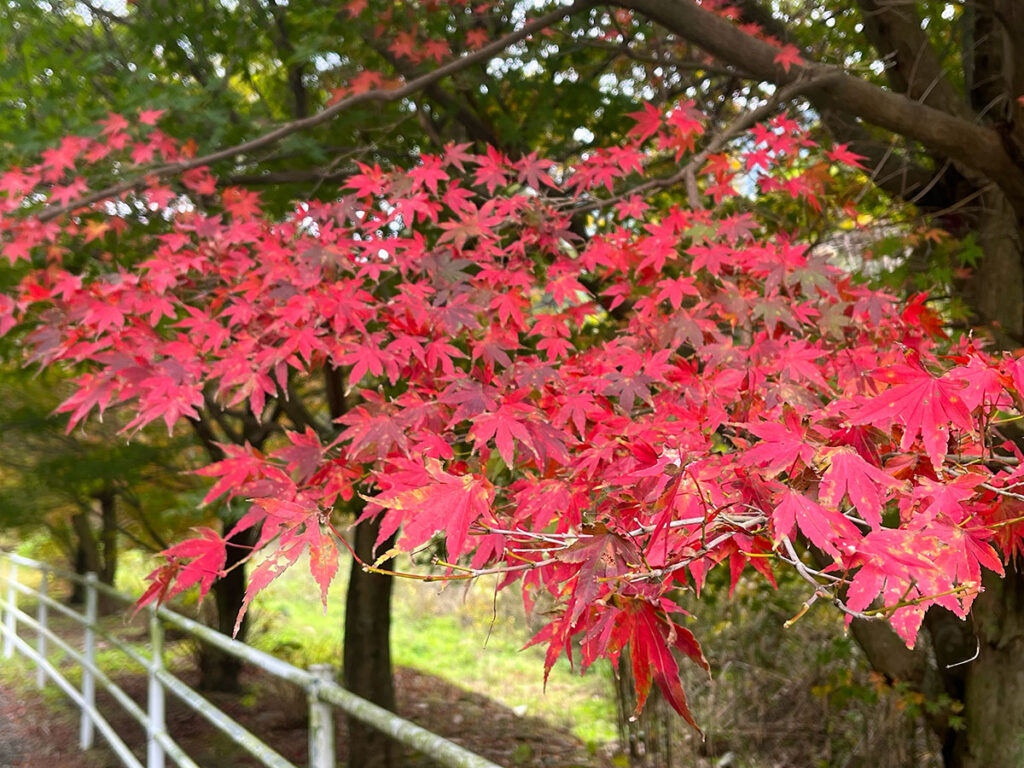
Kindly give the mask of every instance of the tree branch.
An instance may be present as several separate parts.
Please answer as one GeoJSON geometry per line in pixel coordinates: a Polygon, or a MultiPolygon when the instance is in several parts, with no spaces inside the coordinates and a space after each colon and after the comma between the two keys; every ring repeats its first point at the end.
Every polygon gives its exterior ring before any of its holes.
{"type": "Polygon", "coordinates": [[[965,117],[971,112],[957,94],[921,25],[921,19],[914,4],[901,2],[897,5],[890,0],[857,0],[866,37],[887,64],[886,75],[893,89],[917,101],[950,114],[965,117]]]}
{"type": "Polygon", "coordinates": [[[703,149],[695,154],[678,170],[669,176],[649,180],[608,198],[584,203],[573,209],[574,213],[604,208],[635,195],[657,189],[669,188],[681,183],[686,183],[690,207],[703,208],[695,182],[695,176],[711,155],[722,150],[734,138],[770,116],[783,104],[813,88],[821,87],[822,83],[810,76],[787,84],[777,91],[763,105],[741,113],[726,126],[711,136],[703,149]]]}
{"type": "Polygon", "coordinates": [[[936,171],[915,163],[906,155],[905,148],[897,149],[892,141],[882,141],[873,137],[867,128],[854,116],[831,110],[822,111],[822,122],[835,141],[848,144],[851,151],[866,158],[865,166],[870,170],[872,183],[891,196],[903,200],[911,200],[920,208],[931,211],[948,208],[955,201],[957,192],[951,190],[962,177],[955,170],[947,168],[936,171]]]}
{"type": "Polygon", "coordinates": [[[156,167],[139,176],[94,192],[65,205],[45,207],[36,217],[40,222],[47,222],[69,212],[139,188],[160,179],[178,175],[192,169],[250,153],[273,144],[292,134],[315,127],[359,105],[373,103],[388,103],[402,100],[453,74],[490,59],[512,45],[556,23],[569,16],[596,5],[597,0],[578,0],[572,6],[557,9],[523,25],[520,29],[486,45],[474,52],[449,62],[392,90],[375,89],[346,97],[329,107],[311,116],[285,123],[259,137],[201,156],[156,167]]]}
{"type": "Polygon", "coordinates": [[[975,173],[998,184],[1019,214],[1024,214],[1024,177],[1005,148],[997,131],[884,89],[850,74],[838,67],[807,61],[802,65],[792,65],[788,71],[775,61],[780,49],[745,33],[730,22],[717,16],[688,0],[628,0],[621,5],[645,14],[679,36],[696,44],[721,60],[755,73],[764,80],[781,86],[793,82],[802,75],[821,76],[823,85],[808,91],[808,97],[820,109],[830,109],[855,115],[870,123],[920,142],[932,152],[949,158],[975,173]]]}

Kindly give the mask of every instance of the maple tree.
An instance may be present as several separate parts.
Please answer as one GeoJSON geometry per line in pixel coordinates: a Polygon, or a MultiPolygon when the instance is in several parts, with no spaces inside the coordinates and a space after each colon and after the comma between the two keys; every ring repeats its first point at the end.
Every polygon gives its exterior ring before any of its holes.
{"type": "MultiPolygon", "coordinates": [[[[623,140],[545,158],[520,148],[443,142],[409,162],[370,158],[346,172],[331,194],[282,209],[247,189],[223,185],[207,167],[372,103],[397,104],[463,68],[476,50],[479,62],[513,44],[468,27],[450,41],[416,28],[377,35],[403,81],[366,69],[336,89],[324,111],[243,145],[201,157],[153,127],[159,113],[109,118],[99,136],[67,137],[32,166],[4,174],[3,254],[41,265],[1,301],[0,329],[33,327],[24,340],[35,362],[85,367],[65,408],[74,424],[109,407],[130,407],[133,427],[195,419],[210,401],[288,426],[266,450],[234,444],[204,473],[217,478],[211,495],[255,500],[233,532],[260,531],[250,595],[308,549],[315,579],[325,590],[339,563],[338,502],[361,502],[402,552],[438,545],[450,579],[499,571],[529,602],[548,591],[560,610],[535,640],[586,665],[627,652],[642,699],[655,682],[682,716],[689,718],[672,647],[702,667],[708,665],[681,615],[713,566],[727,564],[733,585],[748,565],[769,580],[775,568],[793,568],[808,582],[809,603],[827,598],[853,619],[886,619],[910,645],[930,605],[965,617],[980,589],[983,567],[997,574],[1018,549],[1018,451],[998,433],[1019,405],[1019,364],[972,341],[944,339],[940,320],[921,297],[905,305],[844,275],[797,234],[745,211],[747,196],[794,203],[855,223],[837,166],[867,161],[843,143],[820,152],[798,118],[768,116],[786,100],[854,86],[813,64],[806,49],[771,38],[724,4],[680,4],[674,13],[642,1],[632,5],[685,35],[676,15],[695,12],[687,31],[721,57],[732,42],[781,86],[775,101],[723,130],[690,101],[640,105],[623,140]],[[131,235],[144,261],[82,271],[68,261],[131,235]],[[341,412],[310,411],[305,403],[326,401],[324,371],[343,377],[341,412]],[[114,160],[120,167],[111,185],[91,169],[114,160]],[[660,193],[684,188],[688,206],[660,193]]],[[[194,583],[205,591],[224,570],[227,535],[210,531],[172,548],[149,596],[157,599],[194,583]]],[[[633,18],[614,14],[605,39],[620,45],[633,18]]],[[[976,160],[990,171],[1001,163],[990,151],[976,160]]],[[[353,2],[343,11],[355,20],[367,9],[353,2]]]]}
{"type": "MultiPolygon", "coordinates": [[[[456,146],[408,171],[365,166],[344,185],[337,203],[304,203],[280,222],[262,218],[254,196],[227,189],[220,215],[169,208],[165,191],[138,191],[132,204],[169,212],[173,231],[154,236],[152,256],[138,265],[85,278],[60,268],[60,254],[117,213],[86,209],[59,224],[16,215],[27,200],[64,200],[52,160],[3,176],[8,242],[48,250],[50,266],[28,275],[5,305],[5,326],[33,324],[24,341],[34,362],[88,365],[62,407],[74,428],[91,412],[127,403],[135,414],[127,429],[197,417],[207,388],[227,407],[245,402],[256,416],[325,366],[343,369],[361,404],[341,417],[338,433],[313,415],[300,415],[281,446],[265,454],[250,447],[224,446],[226,457],[202,472],[217,478],[206,501],[225,495],[255,500],[233,532],[261,526],[254,552],[268,551],[252,572],[245,602],[309,549],[311,571],[325,598],[344,545],[330,514],[337,500],[362,494],[382,521],[381,539],[401,529],[397,550],[414,552],[441,536],[450,579],[497,571],[521,583],[528,603],[543,589],[557,598],[561,611],[534,639],[548,644],[548,667],[578,640],[582,665],[629,650],[641,703],[654,680],[677,711],[692,723],[670,647],[709,668],[672,594],[699,591],[711,566],[728,561],[734,581],[749,563],[771,579],[766,557],[798,569],[813,586],[811,601],[825,596],[851,616],[884,615],[910,645],[931,603],[965,615],[979,589],[981,567],[1002,570],[995,544],[1009,557],[1019,545],[1013,510],[1019,455],[991,439],[990,422],[1017,406],[1021,373],[1016,359],[992,357],[965,340],[950,361],[919,316],[927,311],[857,284],[799,242],[758,238],[756,220],[673,206],[640,220],[612,207],[619,221],[581,243],[569,226],[573,210],[603,205],[600,195],[643,165],[651,140],[666,145],[680,129],[670,113],[653,131],[646,122],[627,145],[583,158],[571,169],[546,164],[538,189],[526,183],[538,161],[477,155],[456,146]],[[819,571],[803,563],[793,543],[801,535],[833,560],[819,571]],[[501,167],[506,194],[492,197],[496,187],[461,169],[501,167]]],[[[166,599],[196,583],[204,594],[224,569],[227,537],[208,529],[170,548],[143,601],[166,599]]],[[[795,167],[796,153],[772,143],[799,130],[783,118],[761,134],[774,163],[758,184],[768,187],[795,167]]],[[[78,144],[96,154],[127,141],[126,124],[111,120],[104,133],[78,144]]],[[[711,159],[693,170],[721,187],[734,183],[739,170],[711,159]]],[[[203,171],[185,185],[211,195],[203,171]]]]}

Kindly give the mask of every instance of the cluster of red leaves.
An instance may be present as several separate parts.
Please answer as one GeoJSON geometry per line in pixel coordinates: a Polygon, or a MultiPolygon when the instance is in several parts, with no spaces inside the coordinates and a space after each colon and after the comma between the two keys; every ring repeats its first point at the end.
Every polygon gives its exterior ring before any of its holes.
{"type": "MultiPolygon", "coordinates": [[[[255,194],[230,189],[220,192],[221,213],[197,211],[184,194],[214,194],[208,172],[195,173],[176,194],[159,185],[46,224],[22,211],[65,199],[77,166],[118,151],[137,155],[140,142],[168,159],[180,152],[157,131],[128,143],[125,122],[113,117],[99,138],[67,141],[37,166],[0,175],[0,242],[9,260],[46,259],[0,305],[0,331],[21,328],[32,361],[76,367],[76,391],[63,405],[72,426],[115,405],[134,410],[129,428],[208,417],[210,407],[243,407],[262,420],[284,411],[296,427],[266,455],[246,445],[224,446],[226,457],[202,472],[217,479],[209,495],[253,500],[236,530],[262,525],[247,601],[306,550],[324,596],[339,564],[335,506],[360,494],[403,552],[442,542],[449,560],[472,573],[498,572],[521,586],[528,605],[545,592],[557,606],[534,642],[548,643],[548,668],[562,653],[588,664],[629,652],[642,703],[653,682],[691,723],[672,649],[709,668],[676,600],[699,594],[711,569],[727,562],[733,586],[748,564],[771,581],[773,567],[794,567],[847,613],[886,617],[911,645],[927,607],[937,603],[964,617],[980,588],[981,567],[999,572],[1020,541],[1015,491],[1024,478],[1020,454],[993,442],[991,423],[1021,403],[1024,363],[963,343],[945,357],[928,329],[936,325],[922,301],[906,307],[850,278],[807,247],[784,236],[759,237],[760,224],[747,215],[687,210],[631,194],[655,152],[684,157],[704,126],[691,104],[665,114],[646,108],[626,145],[592,152],[571,167],[455,145],[407,170],[360,166],[330,202],[304,202],[280,221],[263,216],[255,194]],[[141,260],[76,274],[62,267],[63,254],[96,238],[117,238],[139,215],[155,211],[167,226],[134,242],[141,260]],[[332,424],[317,392],[324,370],[344,371],[349,410],[332,424]],[[611,191],[618,216],[581,232],[571,220],[611,191]],[[831,564],[815,569],[797,558],[808,543],[831,564]],[[290,399],[302,398],[304,417],[295,417],[290,399]]],[[[765,190],[819,201],[824,183],[799,156],[818,151],[782,117],[750,134],[745,157],[712,156],[697,174],[710,197],[730,198],[738,173],[765,190]]],[[[172,547],[145,600],[168,597],[195,583],[205,592],[224,568],[225,537],[205,529],[198,538],[172,547]]],[[[840,147],[832,158],[857,162],[840,147]]]]}

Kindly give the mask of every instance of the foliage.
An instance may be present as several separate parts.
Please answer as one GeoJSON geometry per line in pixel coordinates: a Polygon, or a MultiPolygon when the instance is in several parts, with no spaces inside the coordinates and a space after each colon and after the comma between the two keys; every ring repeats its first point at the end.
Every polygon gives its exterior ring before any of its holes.
{"type": "Polygon", "coordinates": [[[186,473],[190,457],[182,443],[151,435],[130,440],[118,435],[118,419],[109,417],[105,424],[92,424],[87,431],[66,432],[64,420],[52,412],[72,389],[55,369],[41,373],[4,367],[0,381],[0,422],[5,438],[0,445],[0,485],[5,497],[3,515],[5,528],[20,530],[22,539],[32,531],[45,530],[73,556],[76,533],[68,523],[73,516],[97,514],[98,499],[107,494],[118,499],[117,527],[123,535],[152,552],[167,547],[166,541],[184,533],[197,519],[195,513],[184,509],[178,500],[183,493],[197,486],[197,479],[186,473]]]}
{"type": "MultiPolygon", "coordinates": [[[[548,669],[563,653],[583,667],[628,653],[641,707],[652,685],[695,727],[679,678],[678,657],[707,672],[709,664],[683,617],[716,565],[729,569],[731,590],[747,566],[772,582],[775,568],[792,569],[809,584],[806,605],[825,598],[850,617],[885,620],[912,646],[927,607],[940,606],[964,617],[979,591],[983,567],[998,573],[1019,548],[1021,455],[997,430],[1018,413],[1024,372],[1013,357],[990,355],[971,339],[949,340],[923,295],[905,304],[839,271],[789,226],[747,212],[747,197],[796,201],[830,221],[858,215],[832,181],[860,159],[841,144],[822,152],[797,120],[763,104],[721,129],[686,99],[640,108],[627,132],[566,158],[451,142],[408,163],[360,162],[332,191],[279,213],[248,188],[219,185],[207,162],[157,128],[160,111],[107,117],[98,135],[65,138],[36,164],[0,176],[3,249],[10,262],[38,266],[0,301],[0,330],[21,332],[31,361],[83,367],[62,407],[72,425],[115,406],[131,410],[126,430],[199,421],[204,408],[241,409],[283,433],[265,449],[238,441],[202,473],[217,479],[207,498],[253,499],[251,507],[227,536],[208,529],[168,549],[143,602],[166,599],[196,583],[204,594],[222,574],[232,534],[259,530],[246,603],[304,554],[325,602],[345,545],[335,508],[360,498],[403,553],[435,548],[446,579],[497,573],[520,588],[528,609],[543,604],[547,622],[532,641],[545,646],[548,669]],[[340,376],[343,404],[333,422],[324,404],[340,376]],[[111,257],[123,237],[142,260],[111,257]]],[[[429,74],[390,84],[366,69],[337,91],[323,118],[347,114],[368,101],[409,106],[406,96],[491,54],[486,45],[429,74]]],[[[399,60],[447,54],[426,28],[397,34],[389,49],[399,60]]],[[[773,66],[788,73],[804,64],[793,47],[774,46],[773,66]]],[[[497,52],[553,22],[547,17],[492,45],[497,52]]]]}

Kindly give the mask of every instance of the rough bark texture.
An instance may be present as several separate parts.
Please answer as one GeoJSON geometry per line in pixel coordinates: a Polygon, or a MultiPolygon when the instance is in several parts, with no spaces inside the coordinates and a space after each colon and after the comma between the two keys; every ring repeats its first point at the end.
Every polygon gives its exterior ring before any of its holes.
{"type": "MultiPolygon", "coordinates": [[[[987,572],[983,581],[984,591],[977,600],[972,611],[974,647],[958,649],[962,658],[969,658],[976,650],[978,658],[962,668],[962,694],[965,728],[953,735],[947,757],[947,768],[1014,768],[1024,765],[1024,654],[1024,573],[1017,562],[1008,564],[1005,580],[987,572]]],[[[1024,346],[1024,252],[1021,220],[997,190],[990,190],[984,195],[977,230],[984,256],[967,289],[967,297],[980,319],[991,327],[997,344],[1006,350],[1024,346]]]]}
{"type": "Polygon", "coordinates": [[[973,615],[979,657],[966,668],[964,708],[965,729],[958,733],[951,759],[947,764],[952,768],[1014,768],[1024,765],[1024,667],[1021,661],[1024,656],[1024,575],[1014,568],[1003,580],[989,573],[984,581],[985,591],[978,599],[973,615]]]}
{"type": "Polygon", "coordinates": [[[982,206],[977,215],[976,232],[984,255],[982,264],[974,273],[966,289],[966,298],[982,324],[990,328],[998,346],[1006,350],[1024,346],[1024,254],[1020,224],[1015,213],[998,189],[992,189],[981,195],[982,206]]]}
{"type": "MultiPolygon", "coordinates": [[[[392,711],[397,710],[390,652],[391,597],[393,578],[382,574],[365,572],[357,562],[353,561],[347,595],[344,634],[344,684],[352,692],[392,711]]],[[[350,717],[348,721],[349,745],[349,767],[354,768],[393,768],[397,763],[400,754],[397,745],[384,734],[350,717]]],[[[353,547],[361,560],[368,563],[374,560],[374,547],[380,527],[375,519],[361,522],[356,528],[353,547]]],[[[390,546],[389,542],[383,545],[384,550],[390,546]]]]}
{"type": "MultiPolygon", "coordinates": [[[[965,0],[957,23],[963,79],[957,83],[958,68],[922,24],[922,14],[934,15],[934,6],[903,0],[855,0],[866,53],[886,62],[887,89],[815,60],[812,50],[802,51],[806,67],[784,71],[774,59],[778,49],[744,34],[736,26],[688,0],[636,0],[624,3],[753,78],[781,85],[798,77],[821,78],[821,86],[803,90],[834,137],[866,157],[875,184],[896,198],[911,202],[957,236],[974,235],[984,257],[971,276],[955,287],[972,312],[972,325],[991,337],[998,348],[1013,350],[1024,346],[1024,99],[1024,4],[1018,0],[965,0]]],[[[885,624],[854,621],[852,631],[874,668],[890,680],[905,682],[932,698],[943,694],[964,704],[965,729],[953,729],[944,713],[930,713],[928,723],[939,738],[947,768],[1018,768],[1024,761],[1024,574],[1012,569],[1005,582],[989,574],[969,622],[933,608],[925,618],[928,642],[910,652],[885,624]]],[[[736,0],[743,22],[755,23],[777,39],[792,42],[795,37],[766,0],[736,0]]]]}

